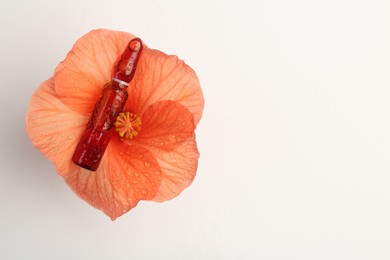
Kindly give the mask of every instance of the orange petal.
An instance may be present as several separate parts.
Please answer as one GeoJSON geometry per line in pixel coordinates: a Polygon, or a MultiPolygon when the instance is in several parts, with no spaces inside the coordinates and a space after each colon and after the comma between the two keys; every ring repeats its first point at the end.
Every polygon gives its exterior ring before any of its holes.
{"type": "Polygon", "coordinates": [[[188,109],[193,115],[196,126],[201,117],[204,105],[204,100],[199,81],[194,71],[187,65],[183,61],[172,55],[167,55],[157,50],[152,50],[148,48],[144,48],[133,82],[129,87],[129,98],[126,109],[140,115],[152,104],[158,101],[165,100],[170,100],[177,101],[188,109]]]}
{"type": "Polygon", "coordinates": [[[54,89],[54,80],[52,78],[42,83],[33,95],[31,99],[26,117],[26,130],[34,146],[38,148],[44,155],[56,165],[58,172],[68,172],[71,162],[71,157],[78,142],[80,134],[84,130],[87,119],[86,117],[69,109],[56,97],[54,89]]]}
{"type": "Polygon", "coordinates": [[[111,72],[113,65],[120,56],[128,43],[134,36],[124,32],[117,32],[109,30],[103,30],[101,29],[92,31],[81,38],[76,42],[72,49],[67,55],[64,61],[59,64],[55,72],[55,87],[58,98],[66,105],[75,111],[85,114],[91,113],[96,102],[100,95],[102,87],[111,80],[111,72]]]}
{"type": "Polygon", "coordinates": [[[149,149],[150,151],[157,160],[160,166],[163,177],[159,190],[153,200],[154,201],[162,202],[173,198],[177,196],[187,187],[191,184],[196,174],[199,155],[195,139],[195,133],[192,136],[188,138],[173,150],[168,152],[162,152],[153,147],[149,149]]]}
{"type": "Polygon", "coordinates": [[[75,166],[75,168],[63,177],[68,184],[80,197],[93,206],[101,210],[114,220],[137,205],[138,201],[143,200],[152,200],[156,195],[163,177],[159,166],[156,160],[149,151],[142,147],[126,145],[117,138],[113,138],[107,149],[106,154],[103,158],[98,170],[94,173],[75,166]]]}
{"type": "Polygon", "coordinates": [[[174,198],[188,186],[192,183],[196,173],[199,155],[195,139],[194,130],[195,127],[192,114],[188,109],[176,102],[167,100],[154,103],[148,108],[143,115],[142,120],[142,126],[139,135],[130,141],[124,141],[131,145],[144,145],[153,155],[157,160],[160,167],[163,178],[162,182],[157,194],[153,199],[155,201],[164,201],[174,198]]]}
{"type": "Polygon", "coordinates": [[[136,200],[149,200],[154,198],[160,185],[162,178],[159,174],[160,168],[156,160],[148,150],[142,147],[133,145],[127,145],[118,138],[112,138],[110,147],[108,161],[111,168],[109,170],[112,183],[115,188],[125,194],[129,198],[136,200]]]}
{"type": "MultiPolygon", "coordinates": [[[[142,124],[141,130],[138,136],[134,139],[133,143],[141,143],[147,147],[154,147],[169,151],[174,149],[178,145],[183,142],[189,137],[193,135],[195,127],[193,114],[185,107],[174,101],[164,100],[166,101],[157,102],[148,107],[148,108],[143,115],[141,120],[142,124]]],[[[126,141],[130,143],[133,141],[126,141]]]]}
{"type": "Polygon", "coordinates": [[[109,168],[107,156],[104,156],[97,171],[92,172],[74,165],[71,166],[70,171],[65,172],[63,177],[66,182],[79,197],[94,207],[102,211],[113,220],[137,205],[137,201],[129,201],[123,194],[116,191],[111,182],[109,175],[109,168]]]}

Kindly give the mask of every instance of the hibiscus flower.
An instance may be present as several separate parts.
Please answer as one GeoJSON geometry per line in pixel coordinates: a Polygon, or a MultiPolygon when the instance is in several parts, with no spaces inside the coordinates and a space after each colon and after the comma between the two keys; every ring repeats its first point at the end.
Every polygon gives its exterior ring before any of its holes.
{"type": "Polygon", "coordinates": [[[129,42],[136,37],[128,33],[106,30],[96,30],[87,34],[77,41],[62,63],[58,65],[53,76],[42,84],[32,96],[26,117],[26,130],[32,142],[48,159],[54,163],[58,172],[77,195],[94,207],[101,210],[113,220],[135,207],[140,200],[147,200],[160,202],[172,199],[189,186],[195,177],[199,155],[197,148],[194,131],[201,117],[204,104],[204,100],[197,76],[192,69],[176,57],[149,48],[144,44],[134,77],[127,88],[128,100],[116,124],[117,128],[110,141],[96,171],[90,171],[75,165],[72,161],[73,154],[105,84],[110,81],[113,68],[129,42]],[[134,126],[135,133],[126,133],[123,123],[127,120],[138,123],[134,126]]]}

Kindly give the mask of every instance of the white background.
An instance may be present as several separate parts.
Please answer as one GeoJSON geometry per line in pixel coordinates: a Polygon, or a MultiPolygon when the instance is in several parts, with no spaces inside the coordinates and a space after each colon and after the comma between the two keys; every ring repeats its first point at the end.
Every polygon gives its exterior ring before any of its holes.
{"type": "Polygon", "coordinates": [[[0,259],[377,259],[390,259],[390,48],[390,2],[386,0],[339,0],[317,1],[312,0],[205,1],[88,1],[69,0],[61,2],[47,1],[2,1],[0,5],[0,83],[0,259]],[[198,73],[204,93],[206,104],[203,117],[196,132],[200,153],[199,169],[194,183],[177,198],[165,203],[142,202],[132,211],[113,222],[107,217],[76,197],[56,173],[54,166],[33,147],[24,130],[24,119],[30,97],[40,83],[51,76],[55,68],[79,37],[95,28],[107,28],[131,32],[142,38],[149,46],[183,58],[198,73]]]}

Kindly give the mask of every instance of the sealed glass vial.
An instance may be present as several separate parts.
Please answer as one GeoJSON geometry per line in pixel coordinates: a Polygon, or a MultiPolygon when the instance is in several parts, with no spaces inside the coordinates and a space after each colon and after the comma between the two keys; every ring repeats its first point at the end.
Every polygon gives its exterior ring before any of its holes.
{"type": "Polygon", "coordinates": [[[127,89],[128,85],[134,76],[138,60],[142,51],[142,41],[138,38],[130,41],[117,64],[114,67],[112,80],[103,87],[101,95],[95,106],[90,118],[73,155],[72,161],[79,166],[92,171],[96,171],[102,158],[113,133],[113,129],[116,118],[123,109],[126,103],[128,96],[127,89]]]}

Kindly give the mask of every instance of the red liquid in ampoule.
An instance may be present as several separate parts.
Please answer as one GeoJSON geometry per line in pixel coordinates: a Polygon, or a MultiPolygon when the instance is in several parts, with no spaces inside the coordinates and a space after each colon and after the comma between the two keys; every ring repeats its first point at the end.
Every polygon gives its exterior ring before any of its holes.
{"type": "Polygon", "coordinates": [[[98,167],[105,150],[111,138],[114,124],[117,116],[122,111],[127,99],[128,95],[125,87],[121,87],[117,82],[112,81],[104,87],[101,96],[95,107],[90,119],[72,158],[73,162],[80,166],[89,170],[95,171],[98,167]]]}
{"type": "Polygon", "coordinates": [[[141,40],[137,38],[130,41],[121,58],[116,65],[113,72],[113,79],[103,87],[101,96],[95,106],[90,119],[72,157],[73,162],[83,168],[93,171],[97,170],[104,153],[113,133],[113,129],[116,118],[123,109],[128,97],[127,90],[128,83],[132,80],[142,49],[142,44],[141,40]]]}

